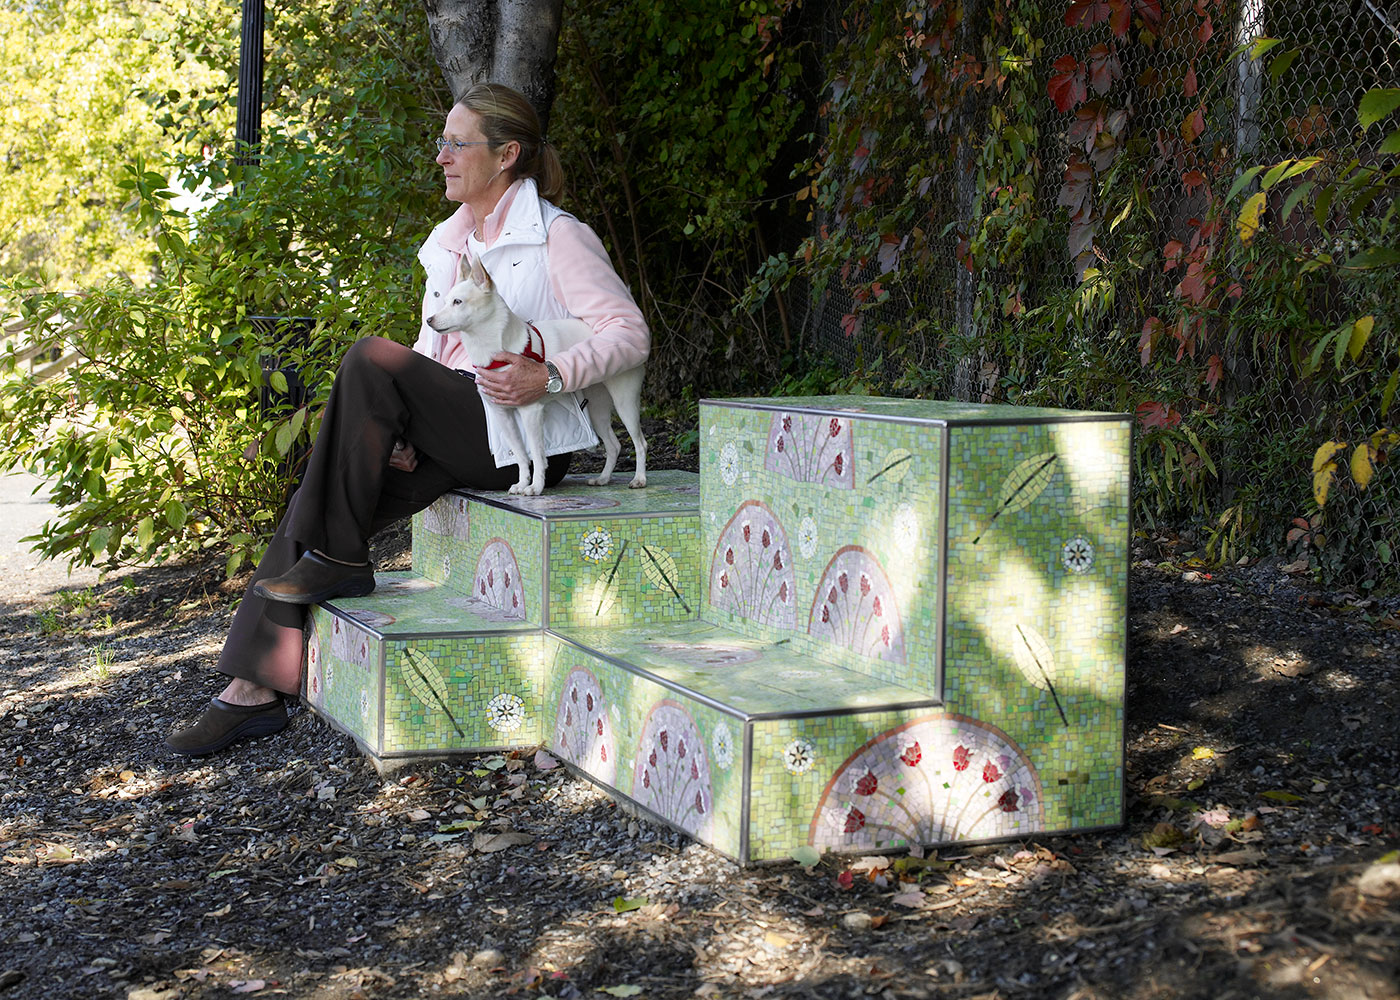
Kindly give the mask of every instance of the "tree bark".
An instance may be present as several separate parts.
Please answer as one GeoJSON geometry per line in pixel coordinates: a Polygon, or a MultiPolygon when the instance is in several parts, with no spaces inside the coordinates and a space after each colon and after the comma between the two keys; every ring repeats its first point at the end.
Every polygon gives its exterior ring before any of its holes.
{"type": "Polygon", "coordinates": [[[423,0],[434,55],[455,102],[474,84],[485,82],[503,83],[521,92],[535,108],[546,131],[555,88],[554,69],[564,0],[423,0]]]}

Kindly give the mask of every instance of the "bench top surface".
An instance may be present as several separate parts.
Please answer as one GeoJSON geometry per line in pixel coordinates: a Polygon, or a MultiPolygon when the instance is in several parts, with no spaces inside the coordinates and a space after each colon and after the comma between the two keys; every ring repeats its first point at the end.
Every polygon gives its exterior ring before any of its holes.
{"type": "Polygon", "coordinates": [[[1129,414],[996,404],[984,404],[900,398],[846,395],[829,396],[715,399],[703,399],[701,405],[852,416],[870,419],[944,426],[994,425],[1096,421],[1130,421],[1129,414]]]}
{"type": "Polygon", "coordinates": [[[465,633],[489,634],[503,632],[538,632],[539,625],[525,621],[433,581],[406,571],[376,573],[376,591],[365,597],[332,599],[325,606],[348,617],[376,636],[395,640],[440,638],[465,633]]]}
{"type": "Polygon", "coordinates": [[[708,702],[743,718],[772,718],[838,714],[887,708],[935,705],[939,702],[927,693],[892,684],[795,652],[788,644],[756,640],[711,623],[698,621],[659,626],[562,630],[555,633],[564,640],[608,660],[675,685],[708,702]]]}
{"type": "Polygon", "coordinates": [[[501,508],[544,520],[571,520],[623,516],[698,515],[700,496],[699,476],[695,473],[676,470],[649,471],[645,489],[632,490],[628,486],[633,470],[628,467],[616,470],[608,486],[591,486],[587,484],[588,474],[571,474],[538,497],[517,496],[505,491],[487,491],[459,490],[455,493],[501,508]]]}

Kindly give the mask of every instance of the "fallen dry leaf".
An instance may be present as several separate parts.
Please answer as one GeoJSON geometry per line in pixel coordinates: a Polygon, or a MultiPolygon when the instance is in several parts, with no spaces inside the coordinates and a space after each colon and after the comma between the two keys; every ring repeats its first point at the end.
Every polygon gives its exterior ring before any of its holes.
{"type": "Polygon", "coordinates": [[[516,846],[521,846],[533,843],[535,839],[533,835],[515,831],[504,831],[499,833],[479,832],[473,838],[473,848],[482,853],[492,853],[504,850],[516,846]]]}

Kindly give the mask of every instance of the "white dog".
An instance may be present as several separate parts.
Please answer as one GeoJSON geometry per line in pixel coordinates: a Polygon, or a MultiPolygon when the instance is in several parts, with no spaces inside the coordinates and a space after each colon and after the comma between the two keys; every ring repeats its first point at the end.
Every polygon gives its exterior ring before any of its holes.
{"type": "MultiPolygon", "coordinates": [[[[534,353],[535,331],[543,345],[542,357],[547,358],[587,339],[594,331],[577,318],[528,324],[510,311],[478,261],[473,261],[468,272],[464,254],[457,282],[448,293],[448,304],[426,320],[429,326],[440,334],[460,330],[468,357],[476,368],[487,368],[497,352],[534,353]]],[[[579,391],[587,399],[589,420],[606,450],[603,471],[587,482],[592,485],[608,484],[621,448],[610,419],[615,407],[635,447],[637,468],[629,487],[640,488],[646,485],[646,442],[640,427],[640,398],[645,366],[637,366],[579,391]]],[[[499,424],[519,462],[520,478],[509,492],[532,496],[540,495],[544,489],[545,461],[543,438],[544,399],[517,408],[527,441],[521,442],[516,420],[502,407],[483,397],[483,404],[503,410],[499,424]]]]}

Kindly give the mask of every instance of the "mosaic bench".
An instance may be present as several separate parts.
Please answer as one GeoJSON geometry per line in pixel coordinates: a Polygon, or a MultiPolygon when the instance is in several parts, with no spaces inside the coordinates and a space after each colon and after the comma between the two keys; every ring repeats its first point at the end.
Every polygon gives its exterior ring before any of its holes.
{"type": "Polygon", "coordinates": [[[794,400],[733,400],[701,404],[701,475],[659,474],[645,492],[570,486],[533,501],[480,493],[445,497],[414,523],[414,574],[383,579],[375,596],[316,611],[308,656],[308,700],[378,756],[545,744],[566,763],[635,805],[743,862],[786,858],[800,846],[861,852],[1094,829],[1120,824],[1131,426],[1127,416],[851,397],[794,400]]]}

